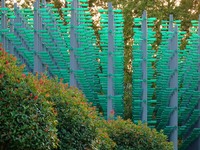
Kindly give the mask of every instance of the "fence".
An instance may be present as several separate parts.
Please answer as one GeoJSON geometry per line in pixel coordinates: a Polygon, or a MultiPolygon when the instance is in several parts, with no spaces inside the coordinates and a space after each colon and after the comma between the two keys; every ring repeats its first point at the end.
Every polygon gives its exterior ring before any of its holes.
{"type": "MultiPolygon", "coordinates": [[[[105,118],[112,119],[123,114],[124,75],[123,71],[124,61],[124,52],[123,21],[122,11],[113,9],[111,3],[108,4],[108,10],[103,9],[99,10],[101,17],[100,23],[101,29],[99,32],[100,36],[100,46],[97,46],[90,13],[89,13],[87,0],[67,0],[67,6],[61,9],[63,15],[61,19],[58,10],[52,4],[48,4],[43,0],[41,3],[37,0],[34,4],[34,9],[28,9],[20,8],[15,4],[13,9],[5,8],[5,1],[2,1],[2,6],[0,10],[1,19],[0,40],[3,44],[5,50],[17,57],[20,62],[26,64],[25,72],[45,72],[51,77],[63,78],[63,82],[68,82],[71,86],[75,86],[82,90],[89,101],[96,105],[100,105],[104,113],[105,118]]],[[[192,26],[189,31],[191,35],[184,50],[180,49],[181,38],[187,33],[179,30],[181,20],[174,20],[171,14],[169,21],[163,19],[161,27],[162,40],[157,52],[152,46],[156,39],[155,36],[154,25],[157,18],[148,18],[145,10],[141,18],[134,18],[133,55],[132,65],[133,69],[133,96],[132,100],[133,112],[133,120],[136,124],[140,120],[147,123],[151,128],[162,129],[168,136],[170,141],[173,141],[175,150],[178,149],[178,144],[180,149],[200,149],[200,70],[200,20],[192,20],[192,26]]]]}

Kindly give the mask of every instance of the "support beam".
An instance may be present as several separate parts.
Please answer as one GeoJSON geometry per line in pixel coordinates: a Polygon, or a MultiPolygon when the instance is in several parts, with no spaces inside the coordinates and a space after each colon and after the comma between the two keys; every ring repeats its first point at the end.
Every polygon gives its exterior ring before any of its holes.
{"type": "Polygon", "coordinates": [[[143,123],[147,123],[147,103],[148,105],[147,100],[147,36],[148,32],[147,21],[147,13],[148,12],[144,11],[142,17],[142,28],[141,26],[142,34],[142,41],[141,45],[142,57],[142,101],[141,105],[142,109],[141,119],[143,123]]]}
{"type": "MultiPolygon", "coordinates": [[[[13,44],[10,40],[8,41],[9,45],[8,43],[10,54],[14,55],[14,48],[13,44]]],[[[10,32],[13,33],[14,33],[14,19],[10,19],[10,32]]]]}
{"type": "Polygon", "coordinates": [[[172,51],[172,55],[173,54],[170,58],[169,67],[169,69],[173,71],[173,73],[170,78],[169,84],[169,88],[173,89],[173,93],[171,94],[169,103],[169,107],[173,108],[173,111],[170,116],[169,125],[170,126],[174,128],[170,135],[169,139],[172,143],[173,141],[174,149],[175,150],[179,149],[178,148],[178,28],[177,26],[173,27],[173,17],[171,14],[170,16],[169,31],[172,32],[174,32],[172,37],[169,42],[169,51],[172,51]]]}
{"type": "Polygon", "coordinates": [[[41,41],[39,36],[38,33],[38,29],[39,31],[41,26],[40,25],[41,22],[40,21],[39,14],[40,2],[41,1],[37,0],[36,1],[34,4],[34,49],[35,53],[34,58],[34,73],[40,73],[44,72],[44,67],[43,67],[41,59],[39,57],[38,53],[42,51],[41,47],[40,44],[41,46],[41,41]]]}
{"type": "MultiPolygon", "coordinates": [[[[16,24],[20,22],[21,22],[19,16],[19,9],[16,2],[15,4],[14,2],[14,13],[16,17],[14,20],[14,24],[16,24]]],[[[16,49],[19,47],[17,45],[16,47],[15,45],[14,50],[13,52],[15,56],[19,59],[20,59],[19,53],[18,53],[16,49]]],[[[19,34],[16,30],[15,28],[13,32],[14,34],[18,39],[19,35],[19,34]]]]}
{"type": "MultiPolygon", "coordinates": [[[[6,29],[7,27],[7,18],[5,13],[7,12],[4,10],[2,11],[1,22],[1,27],[2,29],[6,29]]],[[[3,45],[3,47],[6,51],[6,38],[4,34],[5,33],[1,34],[2,43],[3,45]]],[[[5,8],[5,0],[2,0],[1,4],[2,6],[0,7],[5,8]]]]}
{"type": "Polygon", "coordinates": [[[114,95],[114,84],[113,82],[114,68],[113,56],[114,50],[114,19],[114,15],[113,10],[112,3],[108,3],[108,78],[107,76],[108,80],[107,95],[107,119],[111,119],[110,116],[112,112],[113,110],[114,112],[113,103],[113,99],[112,99],[114,95]]]}
{"type": "Polygon", "coordinates": [[[77,80],[75,76],[75,71],[79,70],[78,69],[78,62],[76,57],[75,52],[77,49],[79,45],[78,46],[78,41],[77,37],[76,28],[78,25],[78,15],[77,17],[78,0],[73,0],[72,3],[71,17],[71,21],[70,38],[70,86],[73,86],[78,88],[78,84],[77,80]]]}

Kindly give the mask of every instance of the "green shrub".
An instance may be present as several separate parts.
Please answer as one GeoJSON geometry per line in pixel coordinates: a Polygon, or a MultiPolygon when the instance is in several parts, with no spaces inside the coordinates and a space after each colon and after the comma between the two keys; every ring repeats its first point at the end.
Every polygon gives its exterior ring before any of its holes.
{"type": "Polygon", "coordinates": [[[32,150],[40,149],[41,150],[45,150],[55,148],[58,142],[56,125],[57,123],[56,116],[53,111],[52,103],[49,102],[41,95],[35,90],[30,87],[27,83],[29,80],[24,73],[22,75],[23,67],[17,67],[16,62],[16,58],[11,56],[6,53],[1,49],[0,54],[0,114],[0,149],[3,150],[10,149],[23,150],[27,149],[32,150]]]}
{"type": "Polygon", "coordinates": [[[107,125],[108,129],[109,130],[107,130],[110,137],[116,144],[115,150],[120,150],[167,150],[173,150],[173,146],[172,143],[167,142],[167,138],[162,132],[160,133],[155,130],[156,129],[151,130],[147,125],[139,123],[138,125],[133,124],[130,120],[125,121],[120,118],[119,118],[115,121],[109,121],[107,125]]]}
{"type": "Polygon", "coordinates": [[[50,80],[43,74],[37,81],[37,75],[36,77],[29,75],[35,83],[36,88],[38,92],[49,100],[55,103],[55,109],[57,114],[58,124],[57,128],[58,130],[58,137],[60,141],[59,145],[59,149],[63,150],[74,149],[111,149],[114,147],[114,143],[109,137],[104,128],[105,126],[102,118],[99,117],[97,112],[93,106],[92,108],[90,103],[89,105],[83,94],[77,89],[73,87],[68,87],[68,85],[61,82],[58,84],[58,80],[54,79],[50,80]]]}

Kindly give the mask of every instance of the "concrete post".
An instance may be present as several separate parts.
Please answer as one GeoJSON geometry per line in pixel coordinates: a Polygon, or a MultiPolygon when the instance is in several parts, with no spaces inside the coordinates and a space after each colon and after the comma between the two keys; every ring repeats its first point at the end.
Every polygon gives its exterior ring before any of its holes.
{"type": "Polygon", "coordinates": [[[41,46],[40,48],[41,43],[38,33],[39,28],[40,30],[39,20],[39,16],[38,11],[40,7],[40,3],[39,0],[36,0],[35,4],[34,2],[34,48],[35,52],[34,59],[34,73],[38,72],[39,73],[43,72],[44,70],[44,68],[40,59],[38,55],[38,52],[42,51],[41,50],[41,46]]]}
{"type": "Polygon", "coordinates": [[[77,59],[75,55],[75,52],[78,47],[78,42],[77,37],[76,28],[78,25],[77,12],[78,4],[78,0],[73,0],[72,3],[71,17],[71,21],[70,38],[70,86],[78,87],[78,83],[75,77],[75,72],[73,72],[78,70],[78,64],[77,59]]]}
{"type": "MultiPolygon", "coordinates": [[[[5,14],[6,11],[4,10],[2,11],[1,22],[1,27],[2,29],[6,29],[7,27],[7,18],[5,14]]],[[[6,51],[6,38],[4,34],[1,35],[3,47],[6,51]]],[[[1,5],[2,3],[2,8],[5,8],[5,0],[2,0],[2,2],[1,5]]]]}
{"type": "Polygon", "coordinates": [[[148,105],[147,100],[147,36],[148,32],[147,21],[147,13],[148,12],[144,11],[142,17],[142,29],[141,27],[142,33],[142,41],[141,45],[142,55],[142,101],[141,105],[142,109],[142,114],[141,119],[143,123],[147,123],[147,103],[148,105]]]}
{"type": "Polygon", "coordinates": [[[169,107],[173,108],[174,109],[170,116],[169,125],[169,126],[173,126],[174,128],[171,134],[170,135],[169,139],[174,145],[174,150],[177,150],[178,148],[178,28],[177,26],[173,27],[173,17],[171,14],[170,16],[169,31],[172,32],[174,32],[172,37],[169,42],[169,51],[173,51],[173,55],[170,59],[169,65],[169,69],[174,71],[174,74],[170,77],[169,88],[175,89],[174,90],[170,97],[169,107]]]}
{"type": "Polygon", "coordinates": [[[112,99],[114,95],[114,84],[113,82],[114,68],[113,58],[114,48],[114,17],[112,3],[108,3],[108,71],[107,69],[108,75],[107,79],[108,77],[107,85],[108,83],[107,92],[107,119],[110,119],[111,112],[114,111],[113,105],[113,101],[112,99]]]}

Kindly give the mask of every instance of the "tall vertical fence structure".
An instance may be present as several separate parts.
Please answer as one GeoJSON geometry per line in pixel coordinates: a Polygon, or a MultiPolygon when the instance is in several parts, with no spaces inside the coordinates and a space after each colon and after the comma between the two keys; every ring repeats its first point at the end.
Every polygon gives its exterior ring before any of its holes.
{"type": "Polygon", "coordinates": [[[24,8],[19,8],[16,3],[13,9],[7,8],[5,6],[5,1],[2,1],[1,16],[1,41],[3,44],[6,51],[16,56],[20,62],[26,64],[25,72],[40,73],[44,72],[51,77],[57,77],[70,84],[70,86],[74,86],[82,90],[88,100],[95,105],[101,105],[105,118],[113,119],[117,116],[122,116],[123,112],[123,47],[123,18],[120,10],[113,9],[111,3],[109,3],[109,11],[107,11],[108,18],[104,25],[106,27],[103,36],[106,38],[101,40],[101,44],[105,46],[105,49],[100,50],[96,43],[96,37],[92,25],[92,17],[88,8],[88,0],[66,0],[66,8],[61,8],[63,16],[62,20],[56,7],[55,9],[53,4],[48,4],[44,1],[36,0],[34,4],[34,9],[24,8]],[[110,59],[113,62],[110,66],[110,59]],[[106,43],[107,39],[111,40],[106,43]],[[114,44],[107,44],[111,42],[114,44]],[[104,58],[103,54],[106,54],[104,58]]]}
{"type": "Polygon", "coordinates": [[[119,10],[114,10],[111,3],[108,3],[108,10],[104,10],[102,9],[98,11],[101,13],[101,18],[100,22],[101,30],[99,31],[100,37],[100,44],[102,48],[99,52],[99,58],[101,66],[101,72],[99,73],[100,83],[102,86],[102,93],[97,97],[99,97],[99,101],[105,113],[107,109],[107,119],[110,119],[116,116],[122,116],[123,114],[123,96],[124,92],[123,87],[123,81],[124,75],[123,70],[124,62],[123,64],[124,52],[123,54],[124,45],[123,40],[124,42],[123,33],[123,17],[121,13],[123,11],[119,10]],[[107,98],[108,99],[107,103],[105,103],[107,98]]]}
{"type": "Polygon", "coordinates": [[[147,18],[147,13],[145,10],[141,18],[134,18],[134,26],[133,30],[134,34],[133,41],[134,39],[133,50],[133,61],[132,65],[133,69],[133,102],[132,100],[133,106],[133,120],[136,124],[139,120],[143,120],[141,121],[147,123],[151,126],[154,127],[156,123],[156,120],[152,118],[154,109],[153,105],[156,101],[153,97],[154,92],[155,88],[151,85],[156,81],[153,75],[154,74],[154,70],[152,66],[152,63],[154,63],[156,59],[154,57],[154,53],[155,53],[152,49],[152,45],[155,41],[155,33],[152,28],[156,19],[157,18],[147,18]]]}
{"type": "Polygon", "coordinates": [[[156,89],[158,101],[159,104],[156,109],[157,115],[160,117],[157,117],[157,123],[158,121],[157,128],[160,129],[164,129],[164,131],[169,137],[170,141],[173,141],[174,145],[177,145],[173,148],[177,150],[178,140],[178,72],[177,74],[178,68],[178,28],[176,24],[174,27],[172,15],[170,15],[170,20],[168,21],[164,21],[162,25],[163,27],[161,31],[162,35],[163,35],[159,53],[158,55],[159,59],[157,63],[158,64],[157,69],[157,84],[158,88],[156,89]]]}
{"type": "Polygon", "coordinates": [[[179,121],[180,126],[179,137],[180,137],[185,140],[184,141],[183,146],[182,144],[181,148],[185,149],[185,147],[190,147],[187,149],[200,149],[199,140],[200,135],[199,120],[200,111],[199,106],[200,93],[199,90],[199,73],[200,57],[199,53],[200,25],[200,20],[191,20],[192,26],[190,30],[191,35],[188,41],[188,45],[187,45],[185,50],[179,52],[181,63],[182,70],[178,71],[180,72],[180,76],[179,85],[181,87],[179,91],[179,121]]]}
{"type": "MultiPolygon", "coordinates": [[[[96,38],[92,25],[92,17],[89,11],[87,0],[66,0],[66,7],[61,9],[63,16],[61,18],[57,9],[51,4],[47,4],[44,0],[41,2],[38,0],[34,3],[34,9],[24,8],[19,8],[16,3],[12,9],[5,7],[5,1],[3,0],[0,10],[0,41],[7,52],[16,56],[21,64],[26,64],[25,72],[40,73],[45,72],[48,76],[62,78],[63,81],[82,90],[88,100],[102,109],[105,119],[114,119],[118,116],[123,116],[123,103],[124,87],[124,40],[123,33],[124,27],[122,11],[114,8],[111,3],[108,3],[108,9],[100,9],[100,28],[99,33],[100,37],[99,46],[96,42],[96,38]]],[[[133,93],[132,102],[133,122],[136,123],[140,120],[152,128],[163,131],[174,144],[174,149],[189,150],[200,149],[200,45],[200,19],[191,21],[192,25],[190,29],[190,37],[187,42],[185,49],[180,49],[181,40],[187,32],[180,30],[180,20],[174,20],[171,14],[168,20],[162,20],[160,30],[162,37],[158,50],[154,50],[153,45],[156,40],[154,28],[156,18],[148,18],[147,12],[144,11],[141,18],[134,18],[133,55],[132,65],[133,71],[133,93]]]]}
{"type": "Polygon", "coordinates": [[[191,20],[192,26],[190,30],[191,37],[188,39],[188,43],[184,50],[180,49],[181,41],[186,32],[180,30],[181,20],[173,20],[173,16],[171,14],[168,20],[163,20],[162,22],[160,31],[162,36],[160,44],[157,51],[153,50],[152,47],[155,40],[155,33],[152,28],[154,25],[155,18],[147,18],[145,10],[141,18],[134,18],[133,55],[132,65],[133,69],[133,96],[132,100],[133,104],[133,120],[136,124],[139,120],[148,123],[149,127],[159,130],[163,130],[165,134],[169,137],[169,141],[172,141],[174,145],[174,149],[186,149],[190,150],[196,149],[200,149],[199,144],[200,135],[199,132],[199,117],[200,119],[199,106],[200,95],[199,88],[199,69],[200,57],[199,53],[200,25],[200,20],[191,20]]]}

